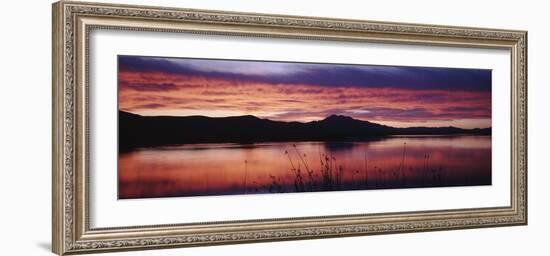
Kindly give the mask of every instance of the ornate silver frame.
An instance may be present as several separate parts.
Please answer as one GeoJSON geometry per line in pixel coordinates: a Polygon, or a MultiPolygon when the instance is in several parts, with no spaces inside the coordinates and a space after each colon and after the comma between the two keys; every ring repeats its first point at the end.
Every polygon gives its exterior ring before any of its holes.
{"type": "Polygon", "coordinates": [[[527,225],[527,31],[520,31],[411,24],[245,13],[89,3],[61,1],[53,4],[53,194],[53,251],[60,255],[77,253],[206,245],[364,235],[518,225],[527,225]],[[511,140],[511,205],[505,207],[369,214],[223,222],[95,229],[90,228],[89,224],[87,183],[88,165],[87,131],[88,127],[87,91],[88,87],[88,33],[94,29],[115,29],[236,35],[244,36],[293,38],[352,41],[507,49],[511,51],[511,101],[512,105],[511,140]]]}

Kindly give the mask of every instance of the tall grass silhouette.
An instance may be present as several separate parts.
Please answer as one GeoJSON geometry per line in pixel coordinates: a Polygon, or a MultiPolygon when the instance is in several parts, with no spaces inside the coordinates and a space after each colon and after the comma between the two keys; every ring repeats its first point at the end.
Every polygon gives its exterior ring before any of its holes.
{"type": "MultiPolygon", "coordinates": [[[[319,150],[319,169],[314,168],[308,160],[308,156],[301,153],[296,144],[292,144],[290,148],[285,149],[284,154],[289,164],[289,168],[292,180],[292,185],[281,181],[281,178],[274,175],[268,175],[272,183],[265,189],[271,193],[298,192],[329,191],[392,188],[444,186],[446,183],[444,173],[444,168],[440,165],[438,169],[430,163],[430,154],[424,154],[422,159],[423,163],[421,168],[414,169],[413,166],[407,166],[407,143],[404,141],[401,153],[400,160],[396,168],[392,171],[385,171],[381,168],[375,165],[369,171],[369,165],[368,152],[364,151],[363,162],[363,173],[360,169],[354,170],[345,170],[342,164],[333,156],[331,152],[324,153],[319,150]],[[343,181],[343,174],[347,172],[348,178],[343,181]]],[[[245,160],[245,193],[247,192],[246,187],[246,181],[247,165],[245,160]]]]}

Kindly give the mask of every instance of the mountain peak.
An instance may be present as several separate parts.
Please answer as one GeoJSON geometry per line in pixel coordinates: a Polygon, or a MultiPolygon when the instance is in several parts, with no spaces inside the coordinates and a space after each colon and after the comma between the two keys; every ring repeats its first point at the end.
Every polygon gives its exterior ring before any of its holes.
{"type": "Polygon", "coordinates": [[[333,114],[325,118],[323,121],[348,121],[357,120],[349,116],[333,114]]]}

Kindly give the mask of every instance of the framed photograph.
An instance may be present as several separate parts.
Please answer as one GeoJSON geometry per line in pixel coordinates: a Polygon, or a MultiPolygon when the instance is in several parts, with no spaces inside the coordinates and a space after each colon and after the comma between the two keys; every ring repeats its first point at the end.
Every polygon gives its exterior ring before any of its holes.
{"type": "Polygon", "coordinates": [[[527,31],[520,31],[259,14],[61,1],[53,6],[53,252],[60,254],[191,246],[490,227],[527,224],[527,31]]]}

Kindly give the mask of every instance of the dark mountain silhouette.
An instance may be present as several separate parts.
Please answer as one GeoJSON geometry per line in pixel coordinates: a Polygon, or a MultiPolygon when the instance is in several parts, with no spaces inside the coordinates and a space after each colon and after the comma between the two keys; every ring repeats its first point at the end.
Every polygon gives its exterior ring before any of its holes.
{"type": "Polygon", "coordinates": [[[368,140],[378,137],[393,135],[432,135],[455,134],[473,134],[486,135],[491,134],[491,128],[479,129],[464,129],[453,127],[421,127],[397,128],[351,118],[347,116],[333,115],[321,120],[304,123],[298,122],[286,122],[263,119],[249,115],[245,116],[223,117],[187,116],[182,117],[162,116],[142,116],[122,111],[119,111],[119,148],[123,150],[128,148],[150,146],[202,143],[244,143],[286,141],[355,141],[368,140]]]}

